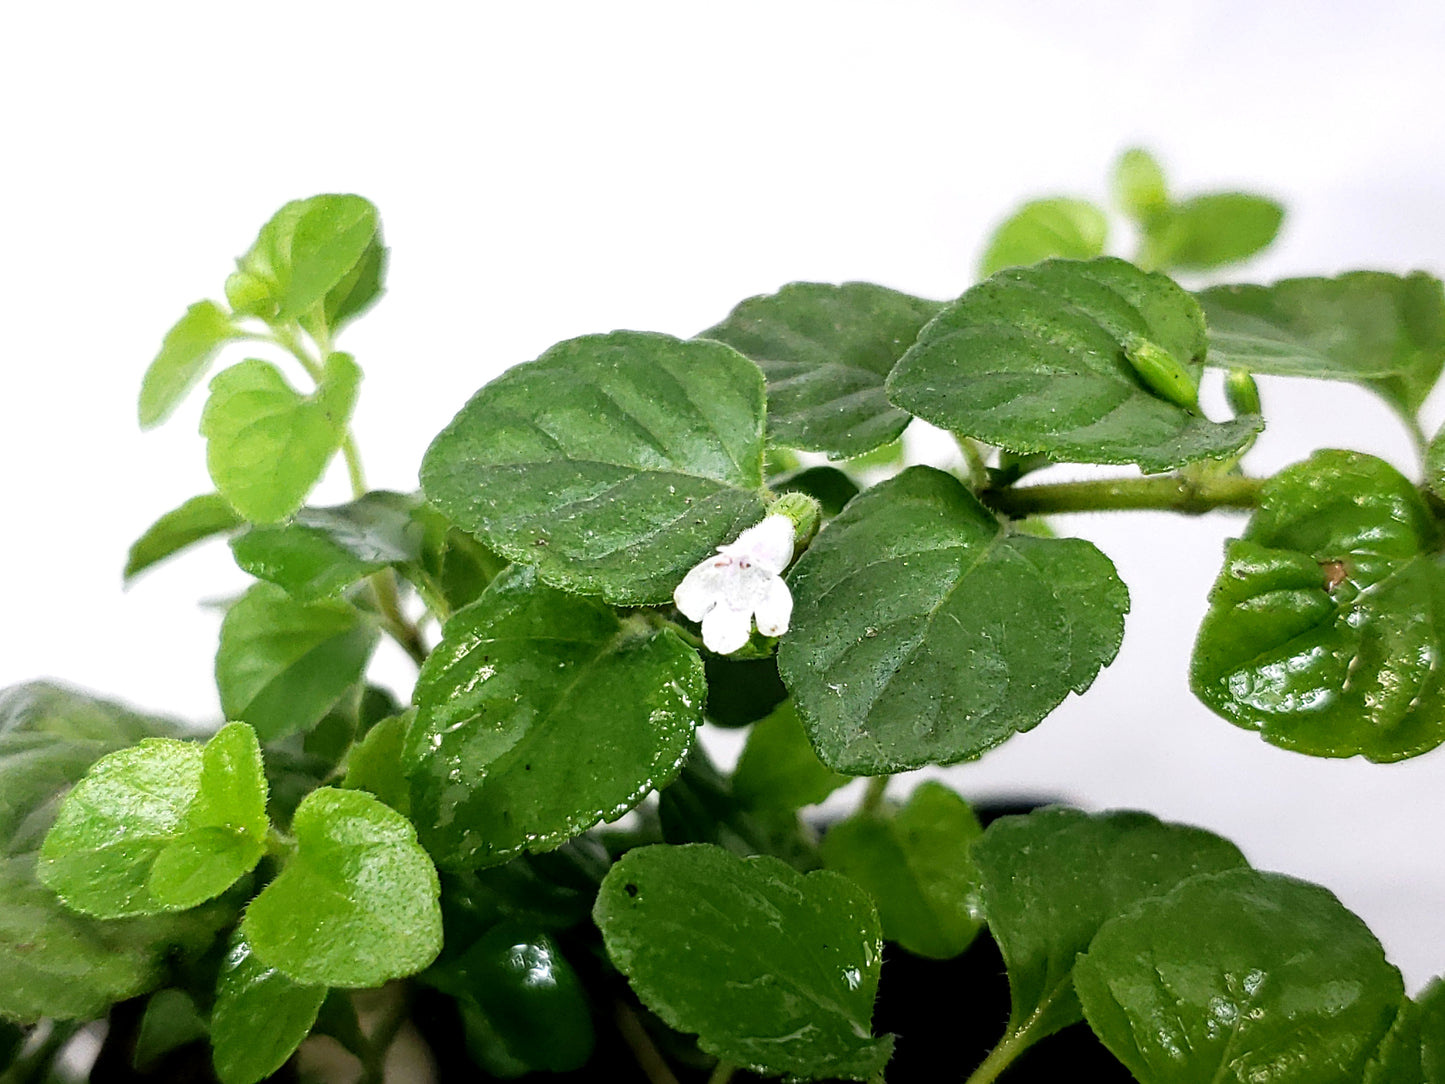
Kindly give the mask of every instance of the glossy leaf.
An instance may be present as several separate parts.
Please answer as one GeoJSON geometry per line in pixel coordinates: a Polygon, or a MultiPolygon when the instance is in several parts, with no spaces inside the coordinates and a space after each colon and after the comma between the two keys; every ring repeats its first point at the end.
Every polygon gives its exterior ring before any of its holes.
{"type": "Polygon", "coordinates": [[[416,499],[400,493],[375,490],[350,503],[333,507],[303,508],[285,524],[257,525],[232,539],[231,546],[239,566],[256,577],[278,584],[295,599],[306,601],[332,596],[373,572],[420,558],[423,527],[412,518],[416,499]]]}
{"type": "Polygon", "coordinates": [[[1394,1022],[1367,1066],[1361,1084],[1442,1084],[1445,1080],[1445,982],[1438,977],[1430,982],[1415,999],[1402,999],[1394,1022]]]}
{"type": "Polygon", "coordinates": [[[869,892],[877,907],[884,937],[917,955],[948,960],[966,950],[983,925],[980,875],[970,856],[969,847],[982,831],[972,810],[960,796],[939,782],[922,783],[901,808],[886,808],[878,813],[861,812],[829,828],[820,846],[825,867],[846,875],[869,892]]]}
{"type": "Polygon", "coordinates": [[[420,475],[427,499],[460,528],[477,534],[507,559],[536,566],[545,583],[622,604],[664,603],[690,567],[764,517],[761,495],[764,410],[764,379],[754,364],[721,343],[634,332],[619,332],[561,342],[535,361],[512,368],[478,392],[429,447],[420,475]]]}
{"type": "Polygon", "coordinates": [[[1358,452],[1322,451],[1269,480],[1243,538],[1230,542],[1194,650],[1190,686],[1213,711],[1279,746],[1318,756],[1362,756],[1375,761],[1393,761],[1423,753],[1445,741],[1445,694],[1438,665],[1445,654],[1445,568],[1437,554],[1439,532],[1417,489],[1389,464],[1358,452]]]}
{"type": "Polygon", "coordinates": [[[814,746],[825,765],[850,774],[883,774],[974,757],[1040,721],[1072,691],[1082,693],[1119,649],[1129,598],[1107,558],[1086,541],[1011,535],[956,479],[932,468],[914,467],[862,494],[816,538],[790,575],[795,607],[791,632],[779,643],[779,667],[814,746]]]}
{"type": "Polygon", "coordinates": [[[823,801],[832,792],[850,781],[849,777],[833,771],[819,760],[790,702],[785,701],[770,714],[754,724],[734,771],[732,781],[733,794],[744,804],[755,808],[793,810],[823,801]]]}
{"type": "Polygon", "coordinates": [[[1419,271],[1404,276],[1374,271],[1355,271],[1333,278],[1286,279],[1269,286],[1216,286],[1197,294],[1209,322],[1210,364],[1260,373],[1356,381],[1373,389],[1399,410],[1413,416],[1438,380],[1445,357],[1445,291],[1437,278],[1419,271]]]}
{"type": "Polygon", "coordinates": [[[170,988],[158,991],[148,1000],[136,1037],[131,1062],[137,1070],[144,1071],[152,1067],[170,1052],[207,1036],[208,1026],[191,997],[180,989],[170,988]]]}
{"type": "Polygon", "coordinates": [[[1276,874],[1239,869],[1187,879],[1163,898],[1150,899],[1104,925],[1077,963],[1075,981],[1090,1026],[1142,1084],[1244,1084],[1265,1079],[1276,1084],[1355,1084],[1392,1021],[1404,992],[1400,973],[1387,962],[1377,938],[1326,889],[1276,874]]]}
{"type": "Polygon", "coordinates": [[[1244,858],[1232,843],[1201,829],[1164,823],[1144,813],[1120,812],[1093,815],[1070,809],[1048,808],[1023,816],[1003,817],[991,824],[971,851],[981,877],[983,906],[991,932],[1007,963],[1012,1006],[1007,1034],[1024,1047],[1082,1018],[1073,982],[1076,955],[1088,948],[1102,924],[1153,897],[1162,895],[1190,876],[1244,866],[1244,858]]]}
{"type": "Polygon", "coordinates": [[[212,493],[191,498],[155,521],[130,548],[123,575],[127,582],[146,569],[201,541],[232,530],[242,525],[244,521],[221,494],[212,493]]]}
{"type": "Polygon", "coordinates": [[[419,971],[432,961],[442,945],[437,874],[408,820],[365,792],[324,787],[312,792],[299,806],[291,824],[298,849],[277,878],[250,904],[240,930],[261,963],[302,984],[353,988],[370,987],[419,971]]]}
{"type": "Polygon", "coordinates": [[[201,433],[207,440],[207,467],[219,491],[246,520],[269,524],[290,515],[301,505],[344,439],[362,374],[349,355],[334,352],[327,357],[318,389],[309,397],[296,392],[272,363],[250,359],[223,371],[211,382],[210,395],[201,418],[201,433]]]}
{"type": "Polygon", "coordinates": [[[1143,261],[1147,266],[1163,269],[1206,270],[1245,260],[1267,247],[1277,236],[1284,217],[1284,208],[1277,202],[1264,197],[1245,193],[1212,193],[1191,198],[1171,205],[1147,219],[1144,224],[1143,261]]]}
{"type": "Polygon", "coordinates": [[[270,1076],[284,1064],[312,1028],[327,993],[326,986],[300,985],[276,969],[262,963],[242,936],[237,931],[221,966],[211,1021],[214,1066],[222,1084],[253,1084],[270,1076]]]}
{"type": "Polygon", "coordinates": [[[622,971],[643,1003],[676,1030],[695,1033],[703,1050],[759,1073],[866,1080],[880,1070],[891,1054],[892,1038],[872,1039],[870,1023],[881,964],[881,937],[872,904],[850,880],[824,870],[804,876],[772,857],[740,858],[720,848],[700,845],[643,847],[624,854],[605,878],[593,912],[610,959],[622,971]]]}
{"type": "Polygon", "coordinates": [[[887,380],[888,395],[893,403],[939,426],[1018,453],[1045,453],[1055,460],[1094,463],[1136,463],[1146,471],[1165,471],[1195,460],[1227,458],[1240,450],[1263,424],[1252,415],[1217,424],[1150,389],[1130,364],[1125,351],[1142,343],[1172,358],[1197,384],[1206,350],[1204,319],[1197,303],[1170,280],[1113,258],[1083,262],[1055,260],[1024,269],[1002,272],[967,292],[926,327],[887,380]]]}
{"type": "Polygon", "coordinates": [[[223,710],[228,718],[250,722],[265,743],[309,728],[321,720],[343,694],[361,679],[377,637],[374,627],[353,607],[341,601],[297,602],[273,584],[255,584],[228,611],[222,623],[215,671],[223,710]]]}
{"type": "Polygon", "coordinates": [[[1090,259],[1104,254],[1108,232],[1108,223],[1104,212],[1091,202],[1068,198],[1047,198],[1027,202],[995,230],[980,261],[979,276],[984,279],[1006,268],[1031,265],[1050,258],[1090,259]]]}
{"type": "Polygon", "coordinates": [[[1166,179],[1161,165],[1149,152],[1141,148],[1131,148],[1123,153],[1115,165],[1112,180],[1112,193],[1115,201],[1135,222],[1148,222],[1167,208],[1169,201],[1166,179]]]}
{"type": "Polygon", "coordinates": [[[205,745],[156,737],[102,757],[68,794],[40,850],[38,876],[74,910],[106,919],[190,908],[221,893],[259,861],[269,825],[265,812],[266,791],[259,748],[253,730],[241,722],[225,726],[205,745]]]}
{"type": "Polygon", "coordinates": [[[758,363],[767,378],[769,440],[776,444],[845,458],[859,455],[896,439],[908,423],[909,416],[888,403],[882,382],[922,328],[944,305],[866,283],[842,284],[792,283],[775,294],[754,297],[740,303],[724,321],[702,333],[700,337],[724,342],[758,363]]]}
{"type": "Polygon", "coordinates": [[[166,335],[160,350],[143,377],[138,410],[141,429],[149,429],[163,422],[199,380],[224,345],[238,336],[238,330],[225,310],[211,300],[192,304],[166,335]]]}
{"type": "Polygon", "coordinates": [[[379,721],[350,752],[343,784],[346,788],[368,791],[404,816],[410,814],[410,793],[405,771],[404,750],[407,731],[415,715],[415,710],[379,721]]]}
{"type": "Polygon", "coordinates": [[[701,659],[673,631],[635,619],[623,620],[601,602],[569,595],[539,583],[533,570],[513,567],[496,579],[477,603],[457,613],[445,627],[443,639],[423,667],[414,693],[419,712],[407,740],[412,812],[428,850],[446,867],[473,867],[500,862],[527,849],[542,851],[620,814],[675,775],[690,746],[705,694],[701,659]]]}

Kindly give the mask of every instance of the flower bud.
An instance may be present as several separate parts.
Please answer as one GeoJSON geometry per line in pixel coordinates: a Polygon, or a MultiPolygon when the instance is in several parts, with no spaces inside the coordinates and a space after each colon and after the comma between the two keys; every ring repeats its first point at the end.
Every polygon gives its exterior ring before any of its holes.
{"type": "Polygon", "coordinates": [[[795,547],[800,549],[807,544],[817,532],[821,516],[821,506],[818,500],[807,494],[799,492],[788,492],[779,497],[767,510],[767,515],[782,515],[788,517],[794,525],[795,547]]]}

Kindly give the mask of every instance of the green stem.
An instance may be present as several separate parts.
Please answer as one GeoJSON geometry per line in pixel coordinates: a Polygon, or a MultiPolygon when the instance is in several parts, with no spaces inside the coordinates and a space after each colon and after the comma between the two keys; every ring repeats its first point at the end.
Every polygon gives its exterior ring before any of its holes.
{"type": "Polygon", "coordinates": [[[881,775],[870,778],[859,806],[860,813],[867,815],[877,815],[882,809],[886,790],[891,780],[891,775],[881,775]]]}
{"type": "Polygon", "coordinates": [[[1027,1027],[1016,1031],[1012,1031],[1006,1034],[985,1059],[966,1080],[964,1084],[991,1084],[1029,1044],[1027,1027]]]}
{"type": "Polygon", "coordinates": [[[720,1060],[708,1078],[708,1084],[728,1084],[736,1071],[737,1067],[726,1060],[720,1060]]]}
{"type": "Polygon", "coordinates": [[[1260,491],[1266,480],[1241,476],[1190,477],[1177,474],[1159,477],[1115,479],[988,490],[979,495],[983,502],[998,511],[1016,518],[1029,515],[1114,510],[1163,510],[1195,515],[1221,508],[1251,509],[1257,507],[1260,491]]]}
{"type": "Polygon", "coordinates": [[[1429,439],[1423,430],[1418,419],[1415,415],[1402,411],[1401,415],[1406,429],[1411,438],[1416,451],[1422,463],[1426,460],[1429,446],[1429,439]]]}
{"type": "Polygon", "coordinates": [[[618,1029],[650,1084],[679,1084],[678,1080],[653,1042],[635,1013],[627,1003],[619,998],[615,1004],[615,1018],[618,1029]]]}

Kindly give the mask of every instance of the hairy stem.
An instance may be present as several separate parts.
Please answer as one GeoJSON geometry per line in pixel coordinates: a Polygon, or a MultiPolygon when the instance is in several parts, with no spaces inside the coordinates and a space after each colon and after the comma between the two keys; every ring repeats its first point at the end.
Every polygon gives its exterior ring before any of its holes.
{"type": "Polygon", "coordinates": [[[964,1084],[991,1084],[1013,1061],[1028,1046],[1028,1029],[1024,1028],[1017,1031],[1009,1031],[993,1049],[983,1063],[979,1065],[967,1079],[964,1084]]]}
{"type": "Polygon", "coordinates": [[[1161,477],[1127,478],[987,490],[980,495],[983,502],[995,510],[1016,518],[1029,515],[1116,510],[1160,510],[1195,515],[1221,508],[1250,509],[1256,507],[1264,479],[1232,475],[1203,477],[1175,474],[1161,477]]]}

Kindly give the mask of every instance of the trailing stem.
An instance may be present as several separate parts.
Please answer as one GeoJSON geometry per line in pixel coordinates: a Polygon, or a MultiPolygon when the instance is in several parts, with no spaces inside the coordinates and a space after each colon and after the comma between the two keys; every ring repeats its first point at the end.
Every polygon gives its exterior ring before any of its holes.
{"type": "Polygon", "coordinates": [[[995,510],[1015,518],[1031,515],[1100,511],[1137,510],[1160,510],[1195,515],[1219,509],[1253,509],[1257,504],[1264,479],[1233,475],[1200,477],[1173,474],[1159,477],[1113,479],[985,490],[980,496],[983,502],[995,510]]]}

